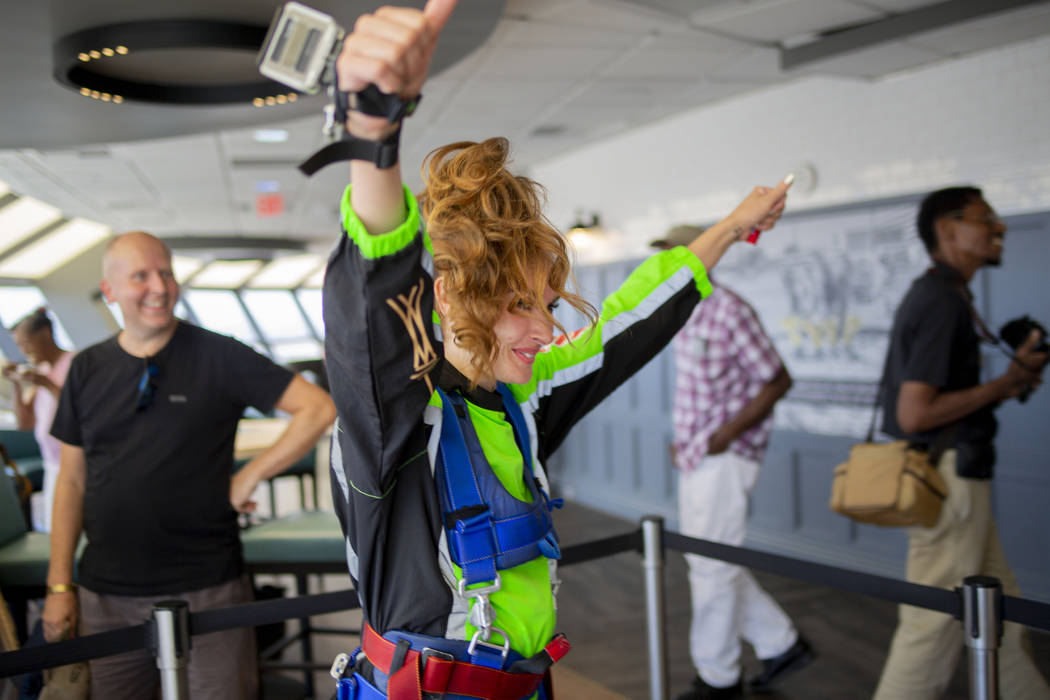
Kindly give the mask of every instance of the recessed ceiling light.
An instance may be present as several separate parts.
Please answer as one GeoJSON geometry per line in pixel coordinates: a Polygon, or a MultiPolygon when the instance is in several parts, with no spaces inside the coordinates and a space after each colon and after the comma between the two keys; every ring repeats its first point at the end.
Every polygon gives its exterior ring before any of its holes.
{"type": "Polygon", "coordinates": [[[282,143],[287,141],[289,137],[289,132],[284,129],[257,129],[253,131],[253,137],[256,142],[263,143],[282,143]]]}

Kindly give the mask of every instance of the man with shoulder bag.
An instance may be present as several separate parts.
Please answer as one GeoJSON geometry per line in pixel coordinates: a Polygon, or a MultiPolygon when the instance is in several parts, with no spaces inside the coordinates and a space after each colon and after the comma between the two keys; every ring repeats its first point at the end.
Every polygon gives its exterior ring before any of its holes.
{"type": "MultiPolygon", "coordinates": [[[[947,487],[947,497],[933,527],[909,527],[908,581],[952,589],[966,576],[980,574],[998,577],[1006,595],[1020,595],[1016,579],[1006,561],[991,510],[991,480],[995,464],[996,409],[1003,400],[1027,396],[1040,382],[1040,375],[1048,359],[1044,334],[1034,329],[1017,349],[1003,375],[983,383],[980,378],[980,341],[1000,344],[977,315],[967,285],[981,266],[999,266],[1006,228],[976,187],[954,187],[930,193],[922,202],[917,219],[918,233],[932,259],[932,266],[913,283],[895,314],[882,386],[883,432],[923,449],[938,448],[937,469],[947,487]],[[939,450],[946,432],[952,436],[946,450],[939,450]]],[[[963,631],[958,621],[943,613],[901,605],[898,624],[874,699],[879,700],[931,700],[943,696],[963,647],[963,631]]],[[[1050,688],[1026,651],[1022,626],[1006,623],[1000,653],[1000,689],[1003,700],[1050,698],[1050,688]]]]}

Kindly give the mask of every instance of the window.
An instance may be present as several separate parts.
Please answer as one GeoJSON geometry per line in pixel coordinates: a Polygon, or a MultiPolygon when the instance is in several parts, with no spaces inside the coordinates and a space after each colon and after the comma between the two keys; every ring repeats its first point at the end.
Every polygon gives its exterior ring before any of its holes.
{"type": "Polygon", "coordinates": [[[246,290],[241,293],[245,304],[267,341],[309,338],[313,337],[305,319],[290,291],[280,290],[246,290]]]}
{"type": "Polygon", "coordinates": [[[185,302],[202,326],[216,332],[229,335],[265,352],[265,347],[260,344],[260,340],[248,317],[233,291],[221,290],[190,289],[185,292],[185,302]]]}
{"type": "Polygon", "coordinates": [[[322,293],[321,289],[301,289],[296,292],[299,301],[317,335],[322,338],[324,337],[324,327],[322,305],[322,293]]]}
{"type": "Polygon", "coordinates": [[[285,364],[305,360],[316,360],[322,357],[322,348],[319,342],[311,338],[307,340],[278,342],[271,344],[274,361],[280,364],[285,364]]]}
{"type": "MultiPolygon", "coordinates": [[[[6,328],[10,328],[27,315],[42,306],[47,306],[47,302],[43,294],[36,286],[6,286],[0,287],[0,322],[6,328]]],[[[55,341],[61,347],[65,349],[75,349],[73,342],[54,312],[49,310],[49,315],[52,321],[55,341]]]]}
{"type": "Polygon", "coordinates": [[[273,352],[273,359],[278,362],[285,363],[308,359],[317,359],[321,357],[321,348],[310,328],[291,291],[283,290],[244,290],[241,294],[242,299],[273,352]]]}
{"type": "MultiPolygon", "coordinates": [[[[193,322],[189,310],[184,301],[180,298],[176,303],[173,312],[176,318],[193,322]]],[[[107,302],[103,297],[103,301],[113,317],[118,326],[123,330],[124,324],[123,316],[118,304],[107,302]]]]}

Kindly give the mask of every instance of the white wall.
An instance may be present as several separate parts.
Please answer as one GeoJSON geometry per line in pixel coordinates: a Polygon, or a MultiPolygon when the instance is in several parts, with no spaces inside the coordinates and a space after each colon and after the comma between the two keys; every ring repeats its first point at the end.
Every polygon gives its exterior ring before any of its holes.
{"type": "Polygon", "coordinates": [[[1050,37],[1035,40],[892,76],[873,83],[831,77],[790,80],[779,87],[680,115],[576,151],[534,167],[530,174],[550,189],[550,217],[557,225],[567,225],[577,209],[600,212],[603,224],[614,230],[613,244],[602,246],[598,256],[581,252],[581,263],[644,253],[648,241],[676,222],[710,222],[722,216],[755,184],[771,184],[806,161],[816,167],[817,183],[812,193],[796,192],[788,205],[796,209],[852,202],[931,190],[950,184],[970,182],[982,187],[991,203],[1004,215],[1050,209],[1050,37]]]}

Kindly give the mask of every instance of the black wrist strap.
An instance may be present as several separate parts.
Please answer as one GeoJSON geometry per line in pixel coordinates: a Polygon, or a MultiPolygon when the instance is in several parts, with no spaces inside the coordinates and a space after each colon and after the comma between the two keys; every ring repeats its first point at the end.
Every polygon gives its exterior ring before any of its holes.
{"type": "Polygon", "coordinates": [[[349,160],[362,160],[374,163],[380,169],[390,168],[398,162],[399,150],[400,127],[382,141],[374,141],[355,137],[347,133],[345,137],[320,149],[297,167],[305,176],[310,176],[322,168],[334,162],[349,160]]]}
{"type": "Polygon", "coordinates": [[[390,168],[398,162],[400,127],[383,141],[374,141],[355,137],[344,131],[349,111],[359,111],[370,116],[386,118],[389,123],[397,123],[414,113],[423,95],[418,95],[408,100],[401,99],[398,95],[382,93],[376,85],[370,84],[364,89],[354,94],[336,90],[335,97],[334,123],[344,132],[341,139],[320,149],[297,167],[308,177],[333,162],[349,160],[362,160],[371,162],[381,169],[390,168]]]}
{"type": "Polygon", "coordinates": [[[394,123],[398,122],[414,113],[422,99],[421,94],[407,100],[401,99],[398,95],[382,93],[375,84],[369,84],[365,89],[354,93],[337,92],[335,101],[336,107],[336,121],[345,123],[348,111],[358,111],[369,116],[386,118],[389,123],[394,123]]]}

